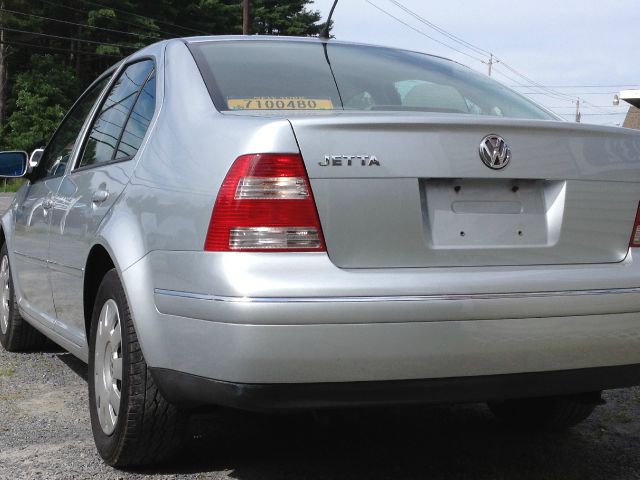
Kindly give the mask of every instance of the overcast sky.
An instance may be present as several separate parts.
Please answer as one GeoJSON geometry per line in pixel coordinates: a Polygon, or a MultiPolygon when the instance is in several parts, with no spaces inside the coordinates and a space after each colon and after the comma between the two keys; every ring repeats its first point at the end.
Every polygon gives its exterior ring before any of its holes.
{"type": "MultiPolygon", "coordinates": [[[[624,101],[618,108],[612,105],[613,95],[622,89],[640,87],[640,0],[610,0],[604,1],[572,0],[396,0],[401,4],[430,22],[480,49],[493,53],[511,68],[554,91],[539,88],[515,87],[519,91],[532,93],[530,97],[570,120],[575,114],[575,105],[564,94],[585,99],[582,122],[614,125],[623,122],[628,106],[624,101]]],[[[333,34],[338,39],[401,47],[444,56],[486,73],[487,65],[480,62],[488,60],[488,55],[471,49],[444,36],[404,11],[389,0],[340,0],[335,10],[333,34]],[[392,18],[378,9],[384,10],[423,33],[466,53],[466,55],[435,41],[392,18]]],[[[499,62],[492,73],[496,79],[510,86],[528,84],[499,62]]],[[[334,0],[315,0],[312,7],[320,10],[325,19],[334,0]]]]}

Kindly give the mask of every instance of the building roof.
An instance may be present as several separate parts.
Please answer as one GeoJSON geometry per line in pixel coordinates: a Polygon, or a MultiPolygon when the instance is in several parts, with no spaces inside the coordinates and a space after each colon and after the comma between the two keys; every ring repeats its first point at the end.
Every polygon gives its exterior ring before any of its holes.
{"type": "Polygon", "coordinates": [[[635,90],[624,90],[620,92],[619,96],[620,100],[624,100],[634,106],[640,108],[640,88],[635,90]]]}

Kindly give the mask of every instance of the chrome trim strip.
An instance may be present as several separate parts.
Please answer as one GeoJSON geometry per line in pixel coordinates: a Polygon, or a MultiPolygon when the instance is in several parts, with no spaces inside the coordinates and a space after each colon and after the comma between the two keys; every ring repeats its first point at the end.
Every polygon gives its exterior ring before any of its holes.
{"type": "Polygon", "coordinates": [[[37,262],[47,263],[47,260],[43,258],[37,257],[30,255],[14,250],[13,253],[28,260],[39,261],[37,262]]]}
{"type": "Polygon", "coordinates": [[[493,300],[500,299],[535,298],[585,296],[628,294],[640,294],[640,287],[635,288],[622,288],[591,290],[579,290],[536,292],[493,293],[481,294],[458,294],[436,295],[360,296],[294,297],[245,297],[213,295],[162,289],[155,289],[154,293],[159,295],[221,302],[244,303],[296,303],[367,302],[404,302],[427,301],[493,300]]]}
{"type": "Polygon", "coordinates": [[[68,273],[72,275],[82,277],[84,272],[84,268],[79,269],[75,267],[67,266],[57,262],[47,259],[36,257],[19,252],[14,250],[14,254],[19,256],[23,258],[27,261],[38,262],[46,264],[50,268],[59,271],[68,273]]]}

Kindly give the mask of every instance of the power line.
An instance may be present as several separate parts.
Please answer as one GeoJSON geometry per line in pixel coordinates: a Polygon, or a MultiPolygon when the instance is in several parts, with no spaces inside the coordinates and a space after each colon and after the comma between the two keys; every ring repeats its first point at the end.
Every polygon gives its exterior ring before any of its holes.
{"type": "Polygon", "coordinates": [[[556,91],[544,86],[543,85],[520,73],[508,64],[504,62],[504,61],[500,59],[501,63],[501,66],[507,69],[516,75],[530,83],[539,89],[544,90],[550,93],[560,97],[573,98],[571,95],[565,94],[561,92],[556,91]]]}
{"type": "MultiPolygon", "coordinates": [[[[573,102],[573,99],[568,99],[563,97],[559,97],[555,95],[553,95],[543,91],[544,92],[532,92],[535,94],[547,96],[554,99],[558,100],[571,101],[573,102]]],[[[516,81],[514,78],[501,71],[497,70],[495,70],[498,74],[504,77],[513,82],[516,81]]],[[[527,86],[530,88],[536,88],[535,86],[529,85],[527,86]]],[[[522,96],[526,94],[526,92],[519,92],[522,96]]],[[[552,108],[550,107],[544,107],[547,108],[552,108]]]]}
{"type": "MultiPolygon", "coordinates": [[[[558,95],[551,92],[542,90],[544,91],[529,92],[536,95],[543,95],[556,100],[570,101],[574,101],[573,97],[568,97],[564,95],[558,95]]],[[[499,74],[511,81],[516,80],[512,77],[499,70],[494,70],[499,74]]],[[[528,88],[535,88],[541,89],[535,85],[529,85],[528,88]]],[[[523,95],[528,95],[528,92],[518,92],[523,95]]]]}
{"type": "Polygon", "coordinates": [[[65,53],[74,53],[79,55],[100,56],[116,58],[120,59],[124,57],[121,56],[110,54],[93,52],[79,51],[68,49],[46,46],[37,45],[23,42],[15,41],[5,41],[0,41],[0,44],[13,45],[19,46],[30,47],[44,50],[55,51],[65,53]]]}
{"type": "MultiPolygon", "coordinates": [[[[511,81],[514,81],[513,77],[510,76],[501,71],[496,70],[497,73],[511,81]]],[[[521,92],[517,92],[520,93],[522,95],[524,95],[525,94],[521,92]]]]}
{"type": "MultiPolygon", "coordinates": [[[[520,84],[523,87],[531,88],[540,91],[532,92],[520,92],[523,94],[532,94],[543,95],[553,98],[565,101],[570,101],[576,104],[578,111],[576,115],[580,115],[579,108],[580,102],[593,108],[602,111],[604,115],[619,114],[606,111],[601,107],[572,94],[562,92],[550,86],[542,84],[523,74],[490,52],[470,43],[425,19],[396,0],[388,0],[393,4],[404,12],[408,14],[434,30],[475,53],[488,54],[490,58],[488,63],[449,44],[436,39],[427,34],[423,31],[414,27],[375,4],[369,0],[365,0],[371,5],[393,19],[419,33],[444,46],[478,61],[489,64],[489,75],[491,75],[492,67],[494,63],[500,63],[503,68],[522,79],[528,83],[524,85],[503,72],[498,70],[498,73],[516,84],[520,84]]],[[[583,86],[582,88],[597,88],[595,87],[583,86]]],[[[607,94],[603,92],[601,94],[607,94]]]]}
{"type": "MultiPolygon", "coordinates": [[[[490,52],[468,42],[427,20],[419,15],[396,0],[388,0],[402,10],[438,32],[477,53],[482,53],[489,54],[490,58],[488,63],[489,67],[489,77],[491,74],[493,63],[502,63],[502,66],[511,72],[529,83],[528,88],[534,87],[546,93],[539,93],[554,98],[573,101],[574,96],[569,94],[564,93],[542,84],[521,73],[496,56],[494,61],[494,55],[490,52]]],[[[587,101],[583,100],[585,104],[593,106],[595,108],[600,108],[587,101]]],[[[445,44],[445,46],[452,47],[445,44]]]]}
{"type": "Polygon", "coordinates": [[[491,55],[491,52],[488,51],[474,45],[436,25],[431,22],[405,6],[396,0],[388,0],[393,4],[419,21],[437,31],[448,38],[480,54],[491,55]]]}
{"type": "Polygon", "coordinates": [[[130,46],[112,43],[95,41],[91,40],[56,35],[48,34],[25,30],[11,28],[5,27],[1,27],[0,30],[10,31],[12,32],[40,36],[65,40],[81,42],[106,46],[111,46],[128,49],[137,49],[137,47],[130,46]]]}
{"type": "MultiPolygon", "coordinates": [[[[519,72],[499,58],[494,56],[493,54],[462,39],[442,28],[435,25],[422,17],[396,0],[390,0],[390,2],[402,9],[406,13],[418,19],[431,28],[453,40],[463,45],[476,53],[484,53],[490,55],[489,66],[489,73],[494,63],[503,63],[505,68],[526,81],[530,83],[536,88],[544,90],[558,98],[573,98],[566,94],[552,90],[524,75],[519,72]]],[[[432,38],[420,30],[416,29],[383,9],[374,4],[369,0],[365,0],[379,10],[416,31],[447,47],[481,62],[486,63],[485,61],[460,50],[448,44],[432,38]]],[[[510,81],[518,82],[512,79],[510,81]]]]}
{"type": "MultiPolygon", "coordinates": [[[[160,33],[172,37],[181,36],[173,32],[169,32],[158,27],[154,28],[142,25],[135,23],[122,19],[117,19],[117,22],[125,24],[143,30],[145,30],[151,33],[160,33]]],[[[70,11],[81,13],[84,15],[88,15],[90,13],[88,11],[66,5],[48,0],[39,0],[42,2],[54,6],[58,8],[64,8],[70,11]]],[[[113,17],[106,15],[99,11],[95,11],[94,13],[99,16],[107,19],[113,21],[113,17]]]]}
{"type": "Polygon", "coordinates": [[[212,33],[179,25],[174,23],[163,21],[150,16],[146,16],[123,10],[118,9],[88,0],[78,0],[84,3],[96,6],[102,8],[108,9],[141,18],[147,20],[152,20],[160,24],[169,25],[167,26],[177,27],[186,31],[190,31],[201,34],[208,35],[212,33]]]}
{"type": "Polygon", "coordinates": [[[419,29],[414,27],[375,4],[369,0],[366,0],[366,2],[386,15],[394,19],[400,23],[404,25],[418,33],[442,45],[466,56],[480,62],[483,62],[483,60],[467,53],[454,47],[431,36],[419,29]]]}
{"type": "Polygon", "coordinates": [[[595,105],[592,103],[584,99],[582,99],[584,104],[588,105],[599,110],[603,112],[608,113],[610,113],[600,107],[595,105]]]}
{"type": "Polygon", "coordinates": [[[42,19],[50,21],[93,29],[128,35],[156,40],[158,40],[161,38],[147,35],[141,33],[137,33],[129,32],[102,27],[95,26],[73,22],[59,19],[56,19],[39,15],[31,14],[23,12],[16,11],[4,8],[0,8],[0,12],[4,11],[5,12],[16,15],[28,16],[29,17],[42,19]]]}

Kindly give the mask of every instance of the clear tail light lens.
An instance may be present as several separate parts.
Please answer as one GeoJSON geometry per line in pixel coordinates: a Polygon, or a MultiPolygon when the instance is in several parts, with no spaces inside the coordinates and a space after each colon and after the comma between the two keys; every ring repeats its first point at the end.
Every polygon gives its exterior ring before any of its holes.
{"type": "Polygon", "coordinates": [[[629,246],[632,247],[640,247],[640,204],[639,204],[633,228],[629,246]]]}
{"type": "Polygon", "coordinates": [[[205,251],[326,251],[319,219],[308,178],[301,156],[296,154],[253,154],[239,157],[231,167],[220,189],[213,211],[205,244],[205,251]]]}

